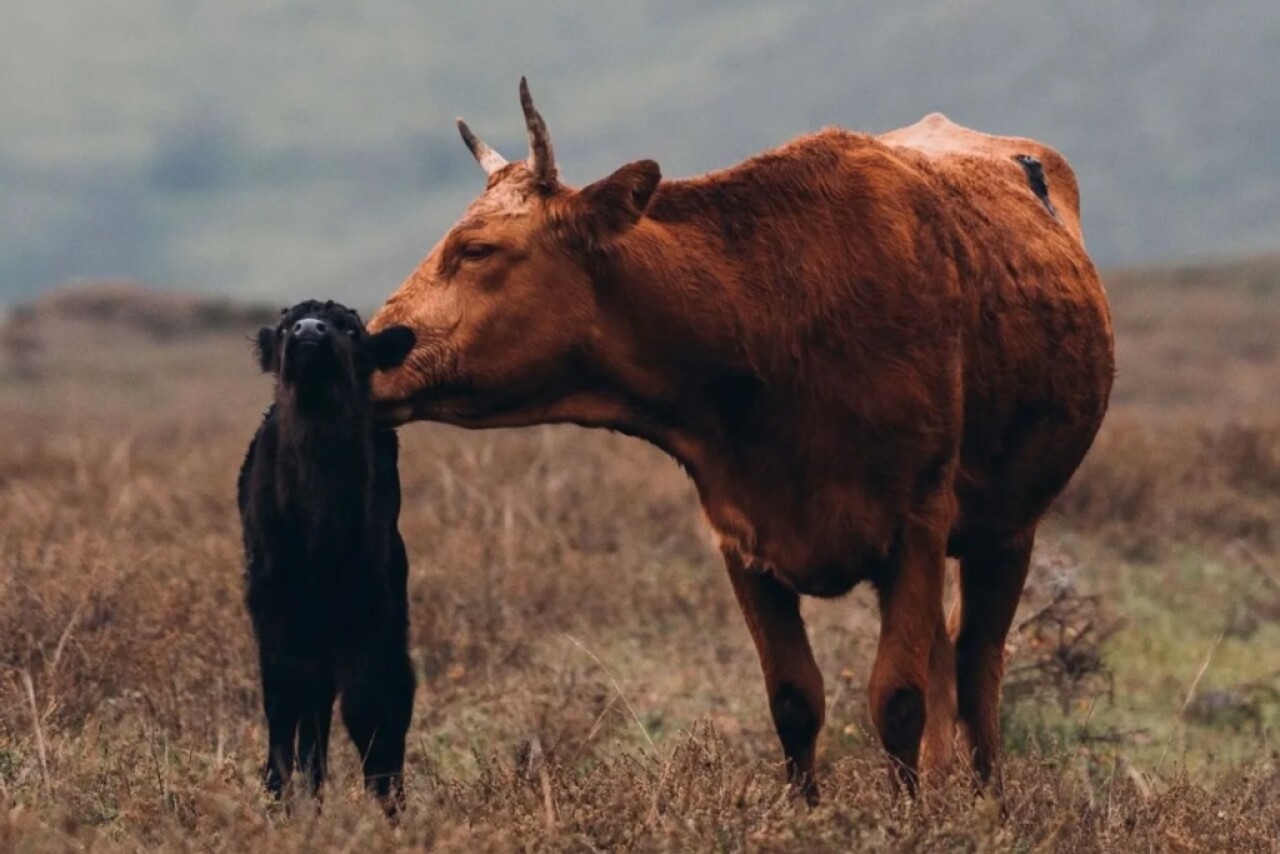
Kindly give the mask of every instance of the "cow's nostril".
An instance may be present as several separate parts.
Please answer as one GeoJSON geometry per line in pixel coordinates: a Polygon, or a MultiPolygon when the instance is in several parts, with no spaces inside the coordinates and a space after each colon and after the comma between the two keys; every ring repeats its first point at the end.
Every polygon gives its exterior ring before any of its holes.
{"type": "Polygon", "coordinates": [[[317,332],[322,334],[325,333],[327,328],[325,323],[321,322],[317,322],[315,327],[317,332]]]}

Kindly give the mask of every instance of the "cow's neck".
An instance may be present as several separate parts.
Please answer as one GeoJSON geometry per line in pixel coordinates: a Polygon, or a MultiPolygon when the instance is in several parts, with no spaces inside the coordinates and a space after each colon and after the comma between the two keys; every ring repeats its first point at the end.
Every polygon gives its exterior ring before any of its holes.
{"type": "Polygon", "coordinates": [[[700,446],[725,443],[723,415],[718,409],[721,399],[750,391],[753,373],[735,318],[742,305],[735,303],[725,284],[726,266],[699,248],[708,245],[695,234],[681,234],[669,226],[642,220],[600,259],[596,269],[597,291],[604,319],[592,359],[603,377],[604,395],[614,398],[614,406],[599,408],[612,423],[603,424],[653,441],[694,469],[701,461],[700,446]]]}
{"type": "Polygon", "coordinates": [[[774,563],[758,558],[765,536],[789,551],[803,513],[801,497],[784,494],[806,479],[808,445],[791,435],[796,421],[807,422],[806,401],[768,373],[770,353],[752,351],[743,315],[766,308],[752,304],[742,285],[746,280],[748,259],[726,261],[707,249],[719,243],[713,236],[699,234],[696,224],[673,226],[642,221],[615,251],[601,288],[602,299],[617,301],[603,312],[616,319],[607,338],[619,349],[605,353],[603,360],[616,383],[615,405],[599,407],[604,418],[596,424],[646,439],[672,455],[691,473],[707,515],[723,546],[751,562],[774,563]],[[795,510],[796,519],[783,519],[780,507],[795,510]],[[774,507],[765,521],[760,508],[774,507]]]}

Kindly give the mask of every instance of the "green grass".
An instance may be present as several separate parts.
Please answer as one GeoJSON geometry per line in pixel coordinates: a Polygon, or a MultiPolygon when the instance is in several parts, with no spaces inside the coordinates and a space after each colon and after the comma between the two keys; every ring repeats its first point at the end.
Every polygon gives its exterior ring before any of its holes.
{"type": "Polygon", "coordinates": [[[1066,715],[1052,702],[1022,704],[1006,711],[1006,746],[1013,751],[1086,746],[1093,753],[1120,755],[1142,771],[1156,771],[1178,766],[1193,772],[1226,771],[1270,753],[1274,728],[1280,724],[1280,696],[1264,686],[1275,685],[1280,674],[1280,622],[1255,618],[1245,621],[1246,637],[1232,636],[1231,616],[1260,591],[1254,568],[1197,550],[1176,547],[1155,562],[1127,562],[1108,550],[1094,548],[1089,555],[1084,592],[1104,592],[1108,612],[1120,625],[1101,648],[1113,680],[1114,701],[1101,692],[1077,701],[1066,715]],[[1196,699],[1215,692],[1238,694],[1244,708],[1235,705],[1198,716],[1196,699]],[[1183,712],[1190,699],[1190,715],[1183,712]]]}

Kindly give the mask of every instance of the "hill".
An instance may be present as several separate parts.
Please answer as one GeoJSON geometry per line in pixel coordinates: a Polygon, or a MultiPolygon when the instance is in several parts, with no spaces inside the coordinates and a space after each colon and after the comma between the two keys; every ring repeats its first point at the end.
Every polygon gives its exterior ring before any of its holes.
{"type": "Polygon", "coordinates": [[[1268,0],[1229,0],[1211,5],[1088,0],[1073,3],[924,0],[911,4],[705,0],[608,8],[588,2],[417,4],[393,0],[263,5],[245,0],[188,6],[156,0],[51,4],[20,0],[0,34],[0,303],[74,276],[108,276],[209,287],[221,293],[281,300],[316,292],[362,304],[374,302],[406,274],[482,185],[451,123],[459,112],[509,156],[522,156],[524,144],[514,84],[526,72],[547,118],[569,181],[586,182],[628,159],[654,156],[673,177],[722,167],[801,132],[832,124],[882,132],[939,109],[965,125],[1041,138],[1065,152],[1080,172],[1089,245],[1103,265],[1276,249],[1280,218],[1280,88],[1272,85],[1280,38],[1280,6],[1268,0]]]}

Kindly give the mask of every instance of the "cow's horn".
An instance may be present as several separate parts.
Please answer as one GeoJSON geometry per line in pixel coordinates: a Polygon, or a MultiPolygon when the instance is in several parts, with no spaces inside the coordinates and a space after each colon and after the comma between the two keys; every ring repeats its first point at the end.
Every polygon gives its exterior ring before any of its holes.
{"type": "Polygon", "coordinates": [[[464,142],[486,174],[490,175],[508,164],[507,160],[500,154],[475,135],[463,119],[459,118],[456,121],[459,131],[464,142]]]}
{"type": "Polygon", "coordinates": [[[558,178],[551,141],[544,120],[534,106],[526,80],[523,76],[519,86],[520,98],[529,138],[530,152],[526,165],[536,182],[545,187],[553,186],[558,178]]]}

